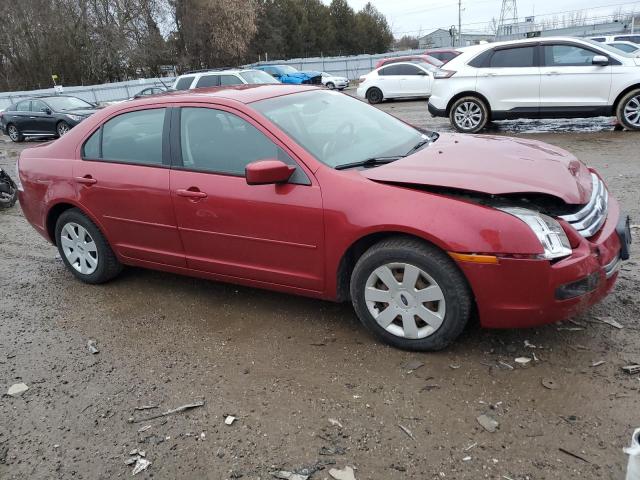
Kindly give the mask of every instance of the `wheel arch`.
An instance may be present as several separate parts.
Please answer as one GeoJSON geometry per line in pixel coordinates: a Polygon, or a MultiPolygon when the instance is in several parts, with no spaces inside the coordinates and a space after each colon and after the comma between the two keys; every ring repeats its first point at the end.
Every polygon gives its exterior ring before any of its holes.
{"type": "Polygon", "coordinates": [[[55,229],[58,218],[66,211],[73,208],[76,208],[89,218],[105,236],[108,238],[102,225],[89,211],[71,200],[65,199],[58,202],[50,206],[45,219],[45,229],[50,241],[55,245],[58,245],[55,236],[55,229]]]}
{"type": "Polygon", "coordinates": [[[636,83],[636,84],[631,85],[623,90],[616,98],[613,104],[612,111],[614,116],[615,115],[616,115],[619,104],[623,97],[633,90],[640,89],[640,83],[636,83]]]}
{"type": "Polygon", "coordinates": [[[449,101],[446,107],[446,116],[449,117],[452,105],[459,99],[467,96],[476,97],[485,103],[487,107],[490,121],[492,115],[492,111],[490,103],[486,97],[482,94],[476,91],[467,90],[467,91],[461,92],[452,97],[449,101]]]}
{"type": "Polygon", "coordinates": [[[383,100],[385,97],[384,92],[380,87],[376,85],[371,85],[373,86],[368,87],[365,93],[365,98],[367,98],[370,91],[374,89],[376,89],[380,91],[383,97],[383,100]]]}

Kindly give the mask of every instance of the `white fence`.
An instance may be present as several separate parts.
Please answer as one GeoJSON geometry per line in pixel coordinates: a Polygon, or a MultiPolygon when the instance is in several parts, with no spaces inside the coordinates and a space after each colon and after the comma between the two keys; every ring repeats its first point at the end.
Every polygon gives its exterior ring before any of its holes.
{"type": "Polygon", "coordinates": [[[162,86],[164,81],[165,86],[171,86],[175,78],[163,78],[161,83],[158,78],[148,79],[143,79],[89,86],[85,86],[63,87],[62,92],[58,92],[53,88],[29,91],[8,92],[0,93],[0,110],[5,108],[22,98],[37,96],[63,94],[72,95],[94,103],[99,103],[112,101],[123,100],[131,97],[143,89],[152,86],[162,86]]]}

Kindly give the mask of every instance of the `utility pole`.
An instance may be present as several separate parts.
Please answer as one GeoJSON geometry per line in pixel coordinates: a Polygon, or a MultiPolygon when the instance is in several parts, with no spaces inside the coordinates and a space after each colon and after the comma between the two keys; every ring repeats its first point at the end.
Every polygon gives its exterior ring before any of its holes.
{"type": "Polygon", "coordinates": [[[498,40],[501,35],[511,35],[519,33],[513,29],[517,28],[518,17],[517,8],[517,0],[503,0],[502,5],[500,19],[497,26],[495,39],[498,40]]]}
{"type": "Polygon", "coordinates": [[[461,4],[462,0],[458,0],[458,11],[459,9],[458,16],[458,45],[456,46],[462,46],[461,27],[461,13],[462,9],[461,8],[461,4]]]}

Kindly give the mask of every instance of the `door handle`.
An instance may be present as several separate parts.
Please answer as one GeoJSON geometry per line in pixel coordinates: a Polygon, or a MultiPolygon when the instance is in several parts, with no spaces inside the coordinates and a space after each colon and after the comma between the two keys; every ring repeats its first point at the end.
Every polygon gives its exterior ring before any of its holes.
{"type": "Polygon", "coordinates": [[[547,72],[546,75],[558,75],[561,73],[557,71],[549,71],[551,72],[547,72]]]}
{"type": "Polygon", "coordinates": [[[179,189],[175,191],[178,196],[190,198],[205,198],[208,196],[207,193],[201,191],[195,187],[190,187],[190,189],[179,189]]]}
{"type": "Polygon", "coordinates": [[[75,182],[78,183],[86,185],[92,185],[97,183],[97,180],[91,177],[93,176],[89,175],[86,175],[83,177],[75,177],[75,182]]]}
{"type": "Polygon", "coordinates": [[[486,73],[485,76],[489,77],[493,77],[497,75],[496,73],[493,73],[489,72],[491,73],[486,73]]]}

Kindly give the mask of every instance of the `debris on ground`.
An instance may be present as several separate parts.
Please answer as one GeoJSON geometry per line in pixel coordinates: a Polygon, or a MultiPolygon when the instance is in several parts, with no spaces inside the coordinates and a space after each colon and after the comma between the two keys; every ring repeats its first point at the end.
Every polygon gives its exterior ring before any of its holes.
{"type": "Polygon", "coordinates": [[[135,411],[136,410],[140,411],[145,410],[159,408],[159,405],[142,405],[144,406],[135,407],[135,411]]]}
{"type": "Polygon", "coordinates": [[[467,456],[461,459],[463,460],[461,461],[465,462],[469,461],[473,458],[471,456],[467,456]]]}
{"type": "Polygon", "coordinates": [[[278,479],[285,480],[306,480],[310,477],[307,475],[303,475],[292,472],[286,471],[278,471],[274,472],[269,473],[274,477],[278,479]]]}
{"type": "Polygon", "coordinates": [[[339,446],[335,446],[327,447],[324,446],[320,448],[319,453],[321,455],[329,456],[336,455],[342,455],[346,453],[346,449],[343,447],[339,446]]]}
{"type": "Polygon", "coordinates": [[[140,457],[138,457],[132,472],[132,475],[135,475],[145,470],[151,465],[150,461],[144,458],[140,457]]]}
{"type": "Polygon", "coordinates": [[[7,395],[14,397],[16,397],[20,396],[28,390],[30,388],[24,383],[16,383],[18,384],[14,384],[7,390],[7,395]]]}
{"type": "Polygon", "coordinates": [[[337,420],[332,418],[327,419],[332,426],[336,426],[340,428],[343,428],[343,426],[340,421],[337,420]]]}
{"type": "Polygon", "coordinates": [[[606,361],[602,360],[595,362],[591,364],[591,367],[597,367],[602,365],[606,363],[606,361]]]}
{"type": "Polygon", "coordinates": [[[97,344],[96,340],[90,339],[89,341],[88,339],[87,345],[88,351],[92,354],[97,354],[99,353],[99,349],[97,348],[97,344]]]}
{"type": "Polygon", "coordinates": [[[477,442],[474,442],[474,443],[470,445],[463,450],[464,451],[466,452],[471,450],[472,449],[476,446],[477,446],[477,442]]]}
{"type": "Polygon", "coordinates": [[[416,440],[412,432],[407,428],[402,425],[398,424],[399,428],[408,436],[413,440],[415,441],[416,440]]]}
{"type": "Polygon", "coordinates": [[[456,364],[450,364],[449,367],[450,368],[455,370],[461,368],[461,366],[456,364]]]}
{"type": "Polygon", "coordinates": [[[498,363],[508,369],[513,370],[514,370],[514,367],[508,363],[503,361],[499,361],[498,363]]]}
{"type": "Polygon", "coordinates": [[[524,344],[525,348],[541,348],[529,342],[529,340],[524,340],[524,344]]]}
{"type": "Polygon", "coordinates": [[[543,378],[541,382],[544,387],[551,390],[555,390],[559,388],[559,385],[552,379],[547,378],[543,378]]]}
{"type": "Polygon", "coordinates": [[[169,410],[163,413],[149,417],[141,419],[133,420],[135,423],[140,422],[147,421],[179,413],[195,408],[199,407],[204,406],[205,402],[203,401],[199,401],[181,406],[174,409],[169,410]]]}
{"type": "Polygon", "coordinates": [[[632,365],[630,365],[622,367],[622,370],[629,374],[634,375],[638,373],[640,373],[640,365],[636,364],[632,365]]]}
{"type": "Polygon", "coordinates": [[[631,443],[630,447],[624,448],[623,451],[625,454],[629,455],[629,459],[627,467],[627,473],[626,480],[635,480],[640,479],[640,427],[634,431],[632,436],[631,443]]]}
{"type": "Polygon", "coordinates": [[[561,452],[580,460],[587,463],[591,463],[590,461],[580,455],[579,455],[561,447],[560,447],[557,449],[561,452]]]}
{"type": "Polygon", "coordinates": [[[514,360],[520,367],[526,368],[530,363],[532,359],[528,357],[519,357],[514,360]]]}
{"type": "Polygon", "coordinates": [[[488,415],[484,414],[477,417],[477,421],[484,429],[490,433],[494,433],[499,426],[499,422],[495,419],[488,415]]]}
{"type": "Polygon", "coordinates": [[[610,317],[596,317],[598,321],[609,325],[617,329],[624,329],[623,325],[618,322],[612,318],[610,317]]]}
{"type": "Polygon", "coordinates": [[[422,387],[420,391],[430,391],[432,390],[441,388],[440,385],[436,384],[428,384],[423,387],[422,387]]]}
{"type": "Polygon", "coordinates": [[[410,361],[403,364],[402,367],[403,369],[407,370],[407,373],[410,373],[424,366],[424,362],[413,360],[415,361],[410,361]]]}
{"type": "Polygon", "coordinates": [[[337,469],[333,468],[329,470],[329,474],[333,479],[338,480],[356,480],[354,470],[351,466],[345,466],[344,469],[337,469]]]}
{"type": "Polygon", "coordinates": [[[231,425],[235,422],[236,418],[235,416],[229,415],[225,417],[224,423],[227,425],[231,425]]]}
{"type": "Polygon", "coordinates": [[[151,425],[147,425],[145,426],[144,426],[139,429],[138,428],[138,433],[141,433],[151,428],[153,426],[151,425]]]}

